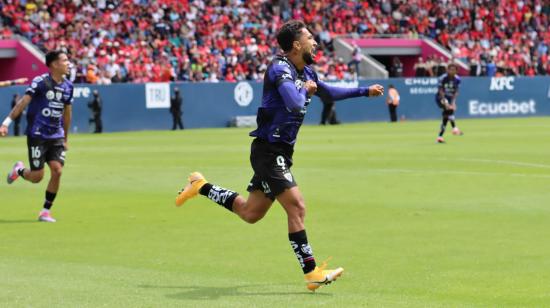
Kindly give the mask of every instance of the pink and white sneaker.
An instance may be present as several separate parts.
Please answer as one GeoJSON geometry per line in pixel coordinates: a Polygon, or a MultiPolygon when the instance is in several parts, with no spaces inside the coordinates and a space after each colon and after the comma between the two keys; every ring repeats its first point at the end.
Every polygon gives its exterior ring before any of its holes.
{"type": "Polygon", "coordinates": [[[38,221],[43,222],[55,223],[56,221],[51,215],[49,211],[43,210],[39,213],[38,221]]]}
{"type": "Polygon", "coordinates": [[[453,128],[452,133],[454,135],[463,135],[463,133],[458,127],[454,127],[456,128],[453,128]]]}
{"type": "Polygon", "coordinates": [[[443,137],[438,137],[436,140],[437,143],[445,143],[445,141],[443,137]]]}
{"type": "Polygon", "coordinates": [[[16,162],[11,171],[8,175],[7,178],[7,183],[10,184],[11,184],[19,177],[18,170],[25,167],[22,161],[17,161],[19,162],[16,162]]]}

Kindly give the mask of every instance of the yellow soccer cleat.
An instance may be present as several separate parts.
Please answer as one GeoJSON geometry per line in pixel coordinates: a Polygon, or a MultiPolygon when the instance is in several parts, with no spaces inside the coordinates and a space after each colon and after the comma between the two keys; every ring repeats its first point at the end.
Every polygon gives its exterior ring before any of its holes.
{"type": "Polygon", "coordinates": [[[192,172],[188,178],[189,183],[185,187],[182,191],[180,191],[177,197],[175,202],[176,206],[180,206],[184,204],[188,200],[194,197],[198,194],[200,190],[207,182],[203,175],[198,172],[192,172]]]}
{"type": "Polygon", "coordinates": [[[314,291],[323,285],[326,285],[331,283],[341,276],[344,270],[342,267],[334,269],[325,270],[328,261],[324,261],[320,267],[317,267],[312,271],[305,275],[305,279],[307,283],[307,287],[310,291],[314,291]]]}

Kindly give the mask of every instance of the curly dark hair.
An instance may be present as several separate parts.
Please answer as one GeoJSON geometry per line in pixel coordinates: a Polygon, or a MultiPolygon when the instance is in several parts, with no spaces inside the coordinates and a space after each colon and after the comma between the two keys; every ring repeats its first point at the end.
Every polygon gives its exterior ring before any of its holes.
{"type": "Polygon", "coordinates": [[[282,25],[278,31],[276,35],[277,42],[284,52],[288,52],[292,50],[293,42],[299,39],[302,33],[302,28],[307,28],[304,22],[297,20],[290,20],[282,25]]]}

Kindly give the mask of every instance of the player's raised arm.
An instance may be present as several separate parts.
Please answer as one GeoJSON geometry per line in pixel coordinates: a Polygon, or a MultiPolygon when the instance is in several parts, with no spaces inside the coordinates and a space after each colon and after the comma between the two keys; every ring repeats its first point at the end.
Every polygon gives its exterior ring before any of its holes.
{"type": "Polygon", "coordinates": [[[384,89],[382,85],[376,84],[366,87],[348,88],[332,86],[328,84],[321,81],[317,82],[319,89],[317,93],[318,96],[324,95],[328,95],[334,100],[341,100],[349,98],[365,96],[369,97],[373,97],[380,96],[384,94],[384,89]]]}
{"type": "Polygon", "coordinates": [[[8,129],[11,124],[14,121],[12,120],[17,118],[29,104],[32,98],[29,94],[25,94],[17,103],[3,122],[1,126],[0,127],[0,136],[3,137],[7,135],[8,133],[8,129]]]}

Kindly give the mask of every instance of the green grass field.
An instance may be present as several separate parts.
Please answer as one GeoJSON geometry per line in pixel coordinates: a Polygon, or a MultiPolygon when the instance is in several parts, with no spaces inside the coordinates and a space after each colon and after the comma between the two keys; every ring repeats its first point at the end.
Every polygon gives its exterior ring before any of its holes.
{"type": "Polygon", "coordinates": [[[25,138],[0,139],[0,167],[3,173],[0,188],[0,307],[312,307],[485,307],[550,306],[550,118],[524,119],[460,120],[465,137],[447,136],[447,145],[435,144],[437,121],[356,124],[333,127],[303,127],[296,149],[293,172],[306,199],[308,235],[318,262],[332,255],[331,266],[342,266],[347,270],[339,281],[312,294],[307,291],[297,262],[288,243],[285,214],[277,203],[259,223],[250,226],[202,196],[177,209],[173,198],[190,171],[199,170],[214,183],[243,192],[251,176],[248,129],[218,129],[72,136],[60,193],[53,209],[57,224],[37,223],[36,218],[42,204],[46,182],[31,184],[19,180],[9,187],[3,177],[17,159],[26,159],[25,138]]]}

